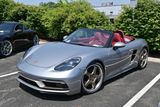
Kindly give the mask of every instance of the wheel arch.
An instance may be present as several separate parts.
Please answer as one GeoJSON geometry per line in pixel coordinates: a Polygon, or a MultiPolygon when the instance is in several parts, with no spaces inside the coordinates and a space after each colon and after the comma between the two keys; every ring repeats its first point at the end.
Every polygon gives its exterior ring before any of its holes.
{"type": "Polygon", "coordinates": [[[10,37],[7,37],[3,38],[3,40],[11,40],[11,38],[10,37]]]}
{"type": "Polygon", "coordinates": [[[14,40],[10,37],[6,37],[2,39],[4,40],[2,41],[6,40],[10,41],[13,45],[14,44],[14,40]]]}
{"type": "MultiPolygon", "coordinates": [[[[81,84],[81,91],[86,94],[91,94],[96,92],[100,90],[104,81],[105,71],[104,72],[105,67],[103,61],[102,61],[98,59],[95,59],[91,61],[90,62],[87,66],[88,67],[93,64],[98,63],[101,65],[103,70],[102,69],[103,73],[102,79],[101,83],[102,82],[99,88],[94,91],[90,92],[86,91],[83,87],[83,84],[81,84]]],[[[87,68],[86,67],[86,69],[87,69],[87,68]]],[[[82,78],[83,80],[83,77],[82,78]]]]}
{"type": "Polygon", "coordinates": [[[148,53],[149,51],[149,47],[147,46],[143,46],[142,50],[145,49],[147,49],[148,53]]]}
{"type": "Polygon", "coordinates": [[[103,62],[103,61],[100,60],[100,59],[96,59],[92,61],[87,65],[89,65],[93,63],[100,63],[103,68],[104,76],[105,74],[105,66],[103,62]]]}

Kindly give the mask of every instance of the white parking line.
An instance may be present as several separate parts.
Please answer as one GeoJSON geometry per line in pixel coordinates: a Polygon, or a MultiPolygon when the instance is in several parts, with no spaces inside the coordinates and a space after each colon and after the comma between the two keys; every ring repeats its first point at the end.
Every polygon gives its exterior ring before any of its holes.
{"type": "Polygon", "coordinates": [[[122,107],[132,107],[144,94],[157,82],[160,78],[160,73],[151,81],[142,89],[131,99],[122,107]]]}
{"type": "Polygon", "coordinates": [[[0,75],[0,78],[3,78],[9,76],[14,75],[18,73],[18,70],[17,72],[7,73],[9,74],[0,75]]]}

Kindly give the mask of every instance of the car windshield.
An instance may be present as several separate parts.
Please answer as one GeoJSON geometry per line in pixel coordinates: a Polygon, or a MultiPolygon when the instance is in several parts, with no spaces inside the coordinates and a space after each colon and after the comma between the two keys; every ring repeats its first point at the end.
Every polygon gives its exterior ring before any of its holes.
{"type": "Polygon", "coordinates": [[[98,47],[102,47],[106,46],[106,45],[108,42],[110,37],[111,37],[110,33],[106,32],[103,32],[99,30],[87,29],[80,29],[76,31],[69,35],[64,41],[64,42],[73,44],[78,45],[89,46],[98,47]]]}
{"type": "Polygon", "coordinates": [[[13,24],[3,23],[1,23],[0,26],[0,34],[6,33],[10,33],[11,32],[13,28],[13,24]]]}

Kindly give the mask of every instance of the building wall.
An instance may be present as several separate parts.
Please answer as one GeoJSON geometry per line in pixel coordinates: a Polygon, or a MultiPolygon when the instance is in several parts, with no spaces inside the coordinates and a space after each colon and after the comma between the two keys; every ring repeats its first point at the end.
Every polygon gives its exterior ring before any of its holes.
{"type": "Polygon", "coordinates": [[[95,6],[94,9],[98,11],[103,12],[111,18],[109,19],[113,19],[121,13],[123,5],[127,5],[133,8],[137,5],[137,0],[130,0],[129,4],[124,3],[124,4],[119,5],[115,5],[114,2],[110,2],[102,3],[102,5],[100,6],[95,6]]]}
{"type": "Polygon", "coordinates": [[[106,13],[104,14],[107,15],[111,18],[114,18],[119,15],[122,10],[122,5],[115,5],[111,6],[103,6],[95,7],[94,9],[98,11],[106,13]]]}

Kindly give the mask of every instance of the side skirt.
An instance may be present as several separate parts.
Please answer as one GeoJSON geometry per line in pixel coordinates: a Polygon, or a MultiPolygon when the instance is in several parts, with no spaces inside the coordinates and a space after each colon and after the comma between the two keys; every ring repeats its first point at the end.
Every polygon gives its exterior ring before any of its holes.
{"type": "Polygon", "coordinates": [[[131,66],[131,67],[120,72],[114,75],[110,75],[105,77],[104,82],[115,77],[124,73],[137,67],[138,63],[136,62],[134,62],[131,66]]]}

